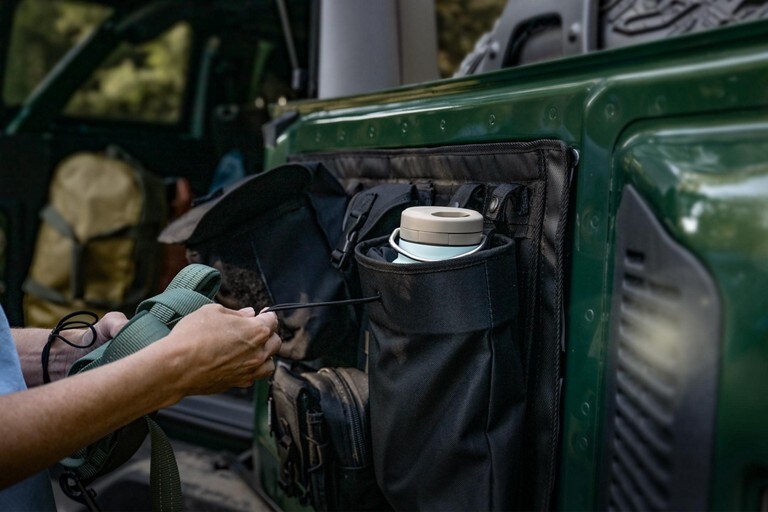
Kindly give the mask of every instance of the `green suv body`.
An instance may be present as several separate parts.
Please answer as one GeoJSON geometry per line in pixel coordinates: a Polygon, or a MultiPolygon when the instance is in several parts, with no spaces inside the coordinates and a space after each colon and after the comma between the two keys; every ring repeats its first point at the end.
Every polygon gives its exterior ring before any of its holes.
{"type": "Polygon", "coordinates": [[[413,148],[553,138],[566,142],[581,155],[571,188],[573,205],[568,225],[566,305],[558,479],[551,505],[562,509],[643,508],[754,510],[765,506],[768,486],[767,392],[768,340],[768,166],[767,23],[757,23],[448,81],[325,102],[305,101],[278,109],[301,114],[268,151],[268,168],[302,152],[350,152],[376,148],[413,148]],[[682,260],[659,252],[654,268],[643,270],[643,257],[616,239],[654,229],[682,260]],[[630,189],[649,224],[634,224],[619,215],[630,189]],[[632,263],[623,261],[634,256],[642,278],[632,299],[632,263]],[[636,336],[622,335],[622,324],[638,322],[636,336]],[[617,412],[617,401],[636,405],[617,412]],[[619,363],[617,352],[634,354],[619,363]],[[692,278],[683,267],[696,269],[692,278]]]}

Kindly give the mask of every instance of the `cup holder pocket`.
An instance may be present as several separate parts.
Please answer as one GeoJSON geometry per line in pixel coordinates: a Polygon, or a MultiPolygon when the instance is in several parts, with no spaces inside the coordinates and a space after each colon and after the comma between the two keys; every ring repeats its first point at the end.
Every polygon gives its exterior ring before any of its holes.
{"type": "Polygon", "coordinates": [[[482,251],[464,257],[436,262],[407,264],[391,263],[397,255],[385,237],[358,244],[356,253],[363,296],[380,295],[382,301],[368,305],[370,415],[374,465],[378,482],[390,504],[397,510],[496,510],[513,508],[517,502],[517,488],[525,399],[525,387],[517,333],[517,273],[514,241],[496,234],[482,251]]]}

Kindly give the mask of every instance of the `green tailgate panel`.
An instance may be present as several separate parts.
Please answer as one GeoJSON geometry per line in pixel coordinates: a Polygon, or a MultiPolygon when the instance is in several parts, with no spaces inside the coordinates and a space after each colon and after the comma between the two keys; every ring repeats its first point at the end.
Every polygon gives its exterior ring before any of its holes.
{"type": "Polygon", "coordinates": [[[723,322],[714,451],[710,507],[716,509],[757,510],[768,483],[768,403],[768,264],[768,111],[759,111],[639,123],[626,133],[620,146],[618,162],[625,173],[624,178],[642,193],[670,234],[693,252],[716,279],[722,301],[723,322]]]}
{"type": "MultiPolygon", "coordinates": [[[[557,507],[566,510],[600,509],[600,482],[603,457],[603,422],[611,308],[616,214],[625,185],[632,184],[669,236],[712,276],[722,312],[711,484],[706,501],[712,509],[757,509],[768,484],[768,298],[768,23],[755,23],[681,38],[461,79],[357,97],[290,104],[276,113],[294,110],[302,114],[267,152],[268,168],[283,162],[292,154],[322,151],[429,146],[549,138],[559,139],[579,150],[581,157],[573,185],[572,217],[570,221],[566,356],[562,407],[561,468],[557,507]]],[[[265,411],[257,412],[260,452],[269,458],[265,411]]]]}

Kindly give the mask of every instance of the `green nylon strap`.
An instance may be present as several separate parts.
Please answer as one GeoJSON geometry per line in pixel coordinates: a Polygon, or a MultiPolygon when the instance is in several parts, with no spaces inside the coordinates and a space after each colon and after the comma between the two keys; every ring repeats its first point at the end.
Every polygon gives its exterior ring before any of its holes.
{"type": "Polygon", "coordinates": [[[176,275],[167,288],[168,290],[177,288],[194,290],[212,299],[220,287],[220,273],[216,270],[205,265],[197,264],[191,264],[184,268],[181,272],[176,275]]]}
{"type": "Polygon", "coordinates": [[[168,327],[156,317],[146,311],[142,311],[131,319],[123,328],[114,339],[106,343],[87,356],[80,359],[71,367],[70,374],[78,373],[89,370],[120,359],[138,351],[167,335],[170,331],[168,327]]]}
{"type": "MultiPolygon", "coordinates": [[[[136,352],[167,335],[170,331],[170,327],[182,317],[211,302],[220,285],[220,274],[216,269],[202,265],[194,264],[186,267],[172,280],[165,292],[141,303],[137,309],[137,313],[114,338],[77,361],[70,370],[70,375],[92,369],[117,360],[136,352]]],[[[153,511],[172,512],[180,511],[182,503],[180,478],[173,450],[166,436],[159,427],[148,415],[121,429],[130,432],[131,439],[112,433],[86,448],[61,461],[63,465],[76,471],[81,478],[88,482],[120,464],[134,452],[132,445],[138,446],[149,431],[151,442],[150,486],[152,491],[153,511]],[[146,430],[134,428],[137,422],[146,422],[146,430]],[[119,449],[123,444],[128,446],[130,453],[119,449]],[[117,463],[109,460],[115,455],[117,463]]]]}
{"type": "Polygon", "coordinates": [[[218,271],[205,265],[191,264],[178,273],[168,286],[165,292],[144,301],[138,306],[136,314],[113,339],[75,362],[69,371],[70,375],[94,368],[107,362],[111,362],[134,352],[165,336],[170,329],[164,329],[157,323],[169,324],[209,303],[219,288],[220,276],[218,271]],[[152,315],[144,318],[148,314],[152,315]]]}
{"type": "Polygon", "coordinates": [[[95,362],[99,361],[103,354],[109,346],[111,341],[106,343],[77,360],[70,368],[68,375],[71,376],[86,370],[93,368],[90,365],[95,362]]]}
{"type": "Polygon", "coordinates": [[[111,433],[97,444],[77,452],[71,456],[61,460],[60,463],[66,467],[77,470],[78,476],[82,479],[89,481],[99,473],[107,461],[115,445],[111,441],[113,437],[111,433]],[[105,442],[109,439],[109,443],[105,442]]]}
{"type": "Polygon", "coordinates": [[[173,512],[182,510],[182,499],[180,478],[178,468],[172,447],[167,437],[161,428],[150,417],[144,416],[149,429],[151,442],[150,485],[153,511],[173,512]]]}
{"type": "Polygon", "coordinates": [[[210,299],[200,293],[187,289],[176,288],[174,289],[168,289],[164,292],[139,304],[136,312],[140,313],[147,311],[155,317],[165,324],[172,324],[182,317],[198,309],[204,305],[212,303],[210,299]]]}

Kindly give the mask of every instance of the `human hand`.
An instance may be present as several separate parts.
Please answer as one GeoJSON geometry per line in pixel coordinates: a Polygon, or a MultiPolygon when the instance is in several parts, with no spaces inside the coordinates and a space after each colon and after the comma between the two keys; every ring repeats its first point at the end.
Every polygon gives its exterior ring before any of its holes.
{"type": "Polygon", "coordinates": [[[237,311],[212,303],[203,307],[182,319],[174,328],[169,335],[158,343],[174,344],[178,357],[168,363],[177,366],[181,379],[179,383],[183,395],[198,394],[210,394],[224,391],[232,387],[250,387],[254,381],[271,375],[275,369],[271,358],[279,349],[282,341],[276,333],[278,319],[274,313],[263,313],[256,315],[252,307],[237,311]]]}
{"type": "Polygon", "coordinates": [[[93,338],[94,332],[96,336],[95,342],[84,352],[79,353],[81,356],[115,337],[128,321],[127,317],[123,313],[114,311],[105,314],[94,326],[94,331],[87,329],[83,330],[81,337],[81,341],[80,345],[87,345],[93,338]]]}
{"type": "Polygon", "coordinates": [[[71,345],[60,340],[55,342],[52,346],[48,366],[48,370],[51,380],[55,381],[66,376],[71,366],[80,358],[112,339],[123,327],[128,321],[127,317],[121,312],[108,312],[97,323],[93,325],[93,329],[88,328],[80,329],[69,329],[61,332],[60,336],[77,346],[71,345]]]}
{"type": "MultiPolygon", "coordinates": [[[[80,347],[85,348],[77,348],[65,343],[57,343],[57,350],[61,355],[56,358],[62,361],[63,365],[63,372],[61,377],[67,375],[71,366],[79,359],[102,345],[113,338],[123,327],[128,321],[127,317],[121,312],[113,311],[105,314],[97,323],[93,325],[93,330],[89,329],[85,329],[69,331],[64,332],[65,337],[80,347]]],[[[53,374],[51,379],[56,380],[53,374]]]]}

